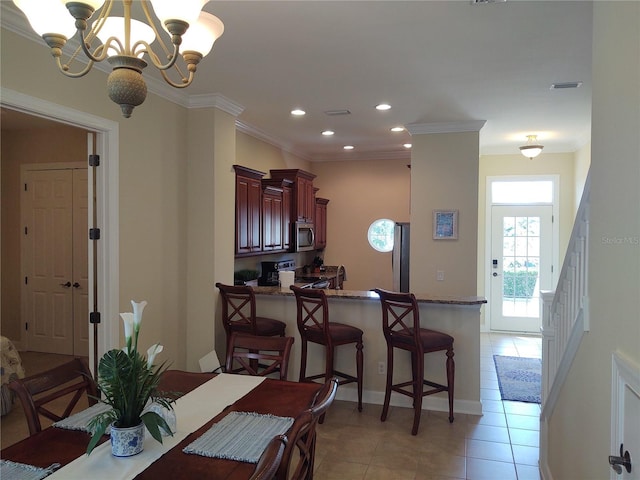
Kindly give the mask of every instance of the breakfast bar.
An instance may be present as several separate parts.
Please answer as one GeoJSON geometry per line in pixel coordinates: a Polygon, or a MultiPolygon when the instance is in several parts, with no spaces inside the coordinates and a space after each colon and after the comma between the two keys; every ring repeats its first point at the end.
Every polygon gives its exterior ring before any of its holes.
{"type": "MultiPolygon", "coordinates": [[[[483,297],[455,296],[435,296],[427,294],[414,293],[419,305],[421,323],[423,327],[441,331],[454,337],[455,367],[455,412],[479,415],[483,412],[480,400],[480,308],[487,302],[483,297]]],[[[387,349],[382,329],[381,307],[378,295],[371,291],[339,290],[326,289],[330,321],[345,323],[362,329],[364,333],[364,402],[379,405],[383,403],[385,389],[387,349]]],[[[300,364],[300,338],[296,323],[296,302],[292,291],[278,287],[256,287],[254,289],[259,315],[282,320],[287,324],[286,333],[295,338],[290,360],[289,379],[297,381],[300,364]]],[[[425,355],[425,368],[434,381],[445,381],[444,355],[425,355]]],[[[309,349],[309,359],[307,373],[321,373],[324,367],[324,352],[321,346],[310,344],[309,349]]],[[[336,368],[355,373],[354,353],[347,348],[337,350],[336,368]]],[[[427,410],[448,411],[446,392],[426,397],[422,407],[427,410]]],[[[405,371],[409,381],[411,377],[410,359],[408,355],[396,355],[394,377],[402,376],[405,371]]],[[[338,399],[357,401],[355,385],[344,385],[338,391],[338,399]]],[[[391,399],[391,405],[411,407],[410,399],[394,394],[391,399]]]]}

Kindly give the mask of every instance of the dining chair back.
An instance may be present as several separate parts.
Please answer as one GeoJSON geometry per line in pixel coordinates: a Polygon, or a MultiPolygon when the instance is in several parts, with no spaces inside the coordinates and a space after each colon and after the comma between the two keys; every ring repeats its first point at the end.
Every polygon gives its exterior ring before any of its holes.
{"type": "Polygon", "coordinates": [[[294,341],[294,337],[264,337],[233,332],[231,336],[229,349],[226,360],[226,373],[233,373],[247,372],[251,376],[267,376],[274,373],[278,373],[281,380],[286,380],[287,376],[290,352],[294,341]]]}
{"type": "Polygon", "coordinates": [[[40,415],[54,421],[59,421],[69,416],[85,392],[88,397],[88,404],[93,405],[97,402],[98,390],[90,371],[87,360],[83,358],[74,358],[73,360],[44,372],[12,381],[8,387],[15,392],[22,405],[28,425],[30,435],[34,435],[42,430],[40,415]]]}
{"type": "Polygon", "coordinates": [[[284,435],[276,435],[269,443],[263,452],[249,480],[274,480],[277,471],[281,464],[287,443],[287,437],[284,435]]]}
{"type": "Polygon", "coordinates": [[[293,285],[289,288],[294,292],[297,308],[297,324],[301,339],[301,361],[299,382],[323,379],[325,383],[335,376],[340,379],[339,384],[356,383],[358,396],[358,410],[362,411],[363,365],[363,331],[357,327],[342,323],[330,321],[328,304],[325,291],[321,289],[300,288],[293,285]],[[337,370],[334,365],[336,346],[355,344],[356,350],[356,376],[337,370]],[[306,375],[308,342],[319,344],[325,346],[325,367],[323,373],[306,375]]]}
{"type": "Polygon", "coordinates": [[[419,310],[417,301],[413,293],[393,292],[381,289],[374,289],[380,298],[382,310],[382,323],[384,336],[387,344],[387,373],[385,395],[381,417],[381,421],[385,421],[388,414],[391,392],[393,391],[413,398],[414,420],[412,430],[412,435],[416,435],[419,427],[422,407],[422,401],[424,396],[446,391],[448,395],[449,409],[449,421],[453,423],[454,383],[455,368],[453,346],[454,338],[447,334],[434,330],[421,328],[419,310]],[[447,385],[442,384],[425,379],[424,364],[424,354],[438,351],[446,351],[446,373],[447,385]],[[400,349],[411,353],[412,380],[393,384],[394,349],[400,349]],[[427,390],[423,390],[425,386],[431,387],[427,390]]]}
{"type": "Polygon", "coordinates": [[[257,316],[255,295],[251,286],[241,285],[226,285],[219,282],[214,285],[219,289],[222,299],[222,320],[227,340],[227,353],[229,350],[231,333],[238,332],[260,336],[284,336],[286,324],[282,321],[270,318],[257,316]]]}
{"type": "Polygon", "coordinates": [[[316,429],[319,419],[323,416],[334,401],[339,384],[338,377],[333,377],[325,383],[315,396],[311,407],[297,416],[293,424],[286,433],[288,440],[281,464],[275,476],[276,480],[312,480],[315,462],[316,429]]]}

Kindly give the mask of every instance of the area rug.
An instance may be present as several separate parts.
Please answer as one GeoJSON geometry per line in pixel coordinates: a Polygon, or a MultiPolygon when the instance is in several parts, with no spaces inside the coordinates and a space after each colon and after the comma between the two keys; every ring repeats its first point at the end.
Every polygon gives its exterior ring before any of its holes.
{"type": "Polygon", "coordinates": [[[530,358],[506,356],[494,355],[494,359],[500,392],[502,400],[507,400],[534,403],[541,403],[541,360],[536,358],[530,358]]]}

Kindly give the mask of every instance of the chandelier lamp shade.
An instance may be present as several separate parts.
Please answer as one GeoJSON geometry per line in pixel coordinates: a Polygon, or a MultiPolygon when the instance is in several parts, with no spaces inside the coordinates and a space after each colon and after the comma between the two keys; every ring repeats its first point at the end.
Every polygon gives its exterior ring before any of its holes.
{"type": "Polygon", "coordinates": [[[149,62],[159,70],[164,80],[174,88],[186,88],[192,83],[199,63],[211,50],[215,41],[223,34],[224,26],[219,18],[201,10],[209,0],[80,0],[76,1],[60,0],[13,0],[14,4],[24,13],[34,31],[45,40],[61,72],[68,77],[77,78],[86,75],[95,64],[106,60],[112,68],[107,80],[108,97],[120,106],[124,117],[130,117],[134,107],[143,103],[147,93],[147,87],[141,73],[149,62]],[[63,49],[69,40],[77,33],[79,45],[67,58],[63,60],[63,49]],[[141,8],[145,21],[132,18],[132,5],[141,8]],[[87,62],[74,70],[71,66],[83,53],[87,62]],[[122,11],[122,16],[111,15],[114,10],[122,11]],[[169,76],[169,70],[175,70],[175,80],[169,76]],[[162,52],[158,54],[152,48],[152,44],[162,52]]]}
{"type": "Polygon", "coordinates": [[[527,135],[527,140],[528,138],[527,144],[520,147],[519,148],[522,154],[527,158],[532,159],[538,156],[542,151],[545,146],[538,144],[537,135],[527,135]]]}

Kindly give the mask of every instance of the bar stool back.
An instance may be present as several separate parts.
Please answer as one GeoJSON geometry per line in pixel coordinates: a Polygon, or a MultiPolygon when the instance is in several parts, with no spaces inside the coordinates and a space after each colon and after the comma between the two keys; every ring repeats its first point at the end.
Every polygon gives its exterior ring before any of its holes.
{"type": "Polygon", "coordinates": [[[449,412],[449,421],[453,423],[454,382],[455,368],[453,346],[454,338],[447,334],[441,332],[420,327],[419,309],[415,296],[411,293],[392,292],[381,289],[373,289],[380,297],[382,309],[383,330],[387,345],[387,379],[381,421],[385,421],[388,414],[391,391],[393,391],[413,398],[414,416],[412,435],[416,435],[418,431],[422,407],[422,400],[424,396],[444,391],[448,392],[449,412]],[[424,354],[438,351],[446,351],[446,366],[447,386],[425,379],[424,364],[424,354]],[[393,379],[394,348],[411,352],[412,380],[394,384],[393,379]],[[424,391],[425,386],[432,388],[424,391]]]}
{"type": "Polygon", "coordinates": [[[351,383],[357,383],[358,397],[358,410],[362,411],[363,365],[363,331],[356,327],[341,323],[329,321],[329,312],[327,299],[324,290],[307,288],[303,289],[293,285],[289,288],[295,293],[297,308],[297,323],[302,342],[301,355],[301,362],[299,382],[323,379],[326,383],[334,376],[339,378],[339,385],[351,383]],[[335,347],[354,343],[356,347],[356,376],[338,371],[334,368],[335,347]],[[306,374],[308,342],[319,344],[325,346],[325,373],[310,375],[306,374]]]}
{"type": "Polygon", "coordinates": [[[233,285],[226,285],[218,282],[215,285],[220,291],[222,299],[222,320],[224,329],[226,333],[226,340],[227,350],[225,353],[225,358],[230,349],[231,333],[237,332],[260,336],[285,336],[285,330],[286,324],[279,320],[263,317],[256,316],[256,307],[255,294],[250,286],[243,285],[239,286],[233,285]]]}

